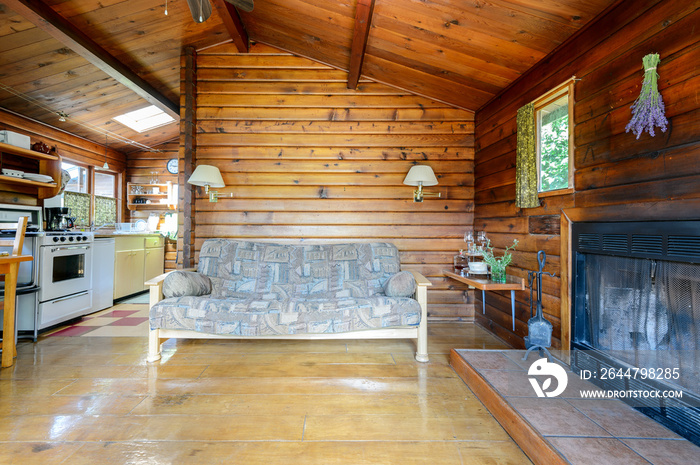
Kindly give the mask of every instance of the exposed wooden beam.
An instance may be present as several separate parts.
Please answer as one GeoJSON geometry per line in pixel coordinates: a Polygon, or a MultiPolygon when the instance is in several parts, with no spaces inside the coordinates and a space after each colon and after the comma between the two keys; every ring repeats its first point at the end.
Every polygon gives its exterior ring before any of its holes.
{"type": "Polygon", "coordinates": [[[351,48],[348,82],[348,89],[356,89],[361,74],[370,26],[374,7],[374,0],[358,0],[356,10],[353,37],[351,48]]]}
{"type": "Polygon", "coordinates": [[[240,53],[249,53],[249,39],[246,31],[238,12],[234,6],[224,0],[213,0],[215,7],[236,47],[240,53]]]}
{"type": "Polygon", "coordinates": [[[183,163],[183,169],[180,173],[179,183],[183,188],[183,203],[180,209],[183,214],[182,247],[183,267],[188,268],[194,266],[194,242],[196,224],[194,216],[195,206],[195,198],[193,186],[186,181],[192,176],[196,159],[196,92],[197,70],[196,66],[197,56],[195,48],[190,46],[184,49],[184,67],[181,71],[182,80],[181,87],[181,99],[183,106],[183,121],[181,121],[181,156],[183,163]]]}
{"type": "Polygon", "coordinates": [[[151,104],[156,106],[174,118],[179,119],[179,105],[171,101],[133,71],[109,53],[79,29],[40,0],[1,0],[9,9],[22,16],[84,58],[101,70],[131,90],[151,104]]]}

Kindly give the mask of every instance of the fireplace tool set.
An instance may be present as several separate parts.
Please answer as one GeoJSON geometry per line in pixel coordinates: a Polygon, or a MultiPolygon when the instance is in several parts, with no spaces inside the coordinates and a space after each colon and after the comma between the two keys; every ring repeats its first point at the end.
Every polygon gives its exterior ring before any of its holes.
{"type": "Polygon", "coordinates": [[[546,353],[548,359],[551,363],[551,355],[547,348],[551,346],[552,324],[544,318],[542,306],[542,275],[545,274],[554,278],[554,274],[543,271],[546,259],[546,254],[542,249],[537,253],[539,268],[538,272],[528,271],[528,283],[530,290],[530,307],[531,317],[528,323],[528,336],[524,337],[527,350],[522,360],[526,360],[531,351],[536,350],[546,353]],[[533,318],[533,285],[536,278],[537,284],[537,294],[536,313],[533,318]]]}

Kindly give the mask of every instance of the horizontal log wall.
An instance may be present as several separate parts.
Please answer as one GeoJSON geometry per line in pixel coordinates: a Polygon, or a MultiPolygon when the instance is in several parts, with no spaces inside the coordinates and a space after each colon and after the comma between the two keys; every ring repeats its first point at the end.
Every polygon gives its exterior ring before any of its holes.
{"type": "MultiPolygon", "coordinates": [[[[700,55],[700,12],[696,1],[627,0],[527,73],[504,93],[477,113],[476,137],[475,229],[486,229],[497,247],[502,249],[516,237],[520,242],[514,257],[513,275],[526,276],[526,270],[537,270],[536,251],[547,251],[547,271],[555,272],[558,278],[545,278],[543,285],[545,314],[554,325],[554,346],[559,345],[562,318],[567,332],[569,307],[565,294],[562,308],[560,256],[559,216],[562,209],[573,207],[598,209],[604,206],[700,198],[700,132],[700,80],[698,74],[700,55]],[[567,195],[543,198],[539,208],[519,209],[515,207],[515,178],[516,112],[519,107],[537,98],[573,75],[580,79],[575,85],[575,193],[567,195]],[[669,130],[652,137],[645,133],[637,140],[632,133],[625,133],[625,127],[631,116],[630,106],[639,94],[643,75],[642,56],[658,51],[662,61],[658,69],[660,90],[666,105],[666,115],[670,123],[669,130]]],[[[509,302],[506,295],[488,299],[487,315],[478,320],[515,345],[522,347],[530,313],[527,293],[518,293],[516,332],[511,331],[509,302]]]]}
{"type": "Polygon", "coordinates": [[[195,251],[207,237],[226,237],[288,243],[308,242],[389,241],[398,246],[405,269],[415,269],[425,274],[435,284],[429,293],[429,314],[433,317],[472,318],[472,305],[465,304],[465,287],[445,280],[440,270],[451,265],[453,255],[464,246],[463,233],[473,223],[473,114],[372,82],[361,80],[356,91],[347,89],[347,73],[257,44],[248,55],[237,54],[232,46],[224,45],[198,53],[197,62],[196,163],[219,166],[226,185],[218,203],[209,203],[200,188],[195,201],[195,251]],[[442,199],[428,198],[422,203],[412,203],[412,188],[401,184],[409,168],[417,163],[431,166],[439,179],[439,185],[429,189],[442,192],[442,199]]]}
{"type": "MultiPolygon", "coordinates": [[[[178,158],[179,146],[178,142],[156,146],[154,151],[138,152],[129,153],[127,157],[127,182],[138,183],[149,183],[154,172],[156,173],[159,183],[173,182],[174,186],[178,184],[178,174],[172,174],[167,171],[166,164],[170,159],[178,158]]],[[[166,271],[174,270],[176,266],[177,250],[176,241],[166,239],[165,246],[165,261],[164,266],[166,271]]],[[[147,220],[151,213],[157,213],[162,218],[166,211],[162,210],[149,210],[145,205],[129,211],[125,221],[147,220]]]]}

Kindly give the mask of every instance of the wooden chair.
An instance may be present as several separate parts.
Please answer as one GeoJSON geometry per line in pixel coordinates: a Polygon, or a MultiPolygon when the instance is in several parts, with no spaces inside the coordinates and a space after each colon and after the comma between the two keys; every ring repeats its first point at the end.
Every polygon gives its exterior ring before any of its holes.
{"type": "Polygon", "coordinates": [[[0,258],[0,262],[3,262],[0,268],[0,273],[5,274],[5,292],[3,304],[4,313],[3,324],[3,341],[0,345],[3,349],[2,360],[2,367],[12,366],[12,360],[16,355],[15,333],[16,309],[15,301],[16,297],[16,287],[19,264],[22,261],[28,261],[33,258],[30,256],[22,256],[22,252],[28,219],[28,217],[20,217],[18,223],[0,223],[0,230],[16,229],[15,239],[4,239],[0,240],[0,247],[13,247],[10,253],[4,253],[0,258]],[[4,342],[11,342],[11,348],[4,342]],[[9,356],[5,352],[9,352],[13,355],[9,356]]]}

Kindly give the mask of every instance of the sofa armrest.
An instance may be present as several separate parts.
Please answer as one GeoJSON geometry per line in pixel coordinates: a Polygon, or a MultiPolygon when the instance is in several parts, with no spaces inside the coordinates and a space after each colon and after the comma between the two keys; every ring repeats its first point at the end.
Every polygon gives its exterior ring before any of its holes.
{"type": "Polygon", "coordinates": [[[427,278],[417,271],[413,270],[406,270],[409,271],[412,275],[413,273],[414,279],[415,279],[418,286],[432,286],[432,284],[427,278]]]}
{"type": "Polygon", "coordinates": [[[414,299],[418,301],[421,306],[422,312],[422,321],[427,320],[427,287],[433,285],[427,278],[417,271],[413,270],[407,270],[413,275],[417,285],[416,290],[414,295],[414,299]]]}
{"type": "Polygon", "coordinates": [[[416,281],[417,286],[414,298],[420,304],[421,310],[421,320],[419,326],[418,332],[416,360],[420,362],[428,362],[429,358],[428,354],[427,331],[427,287],[433,285],[427,278],[417,271],[413,270],[407,270],[412,273],[416,281]]]}

